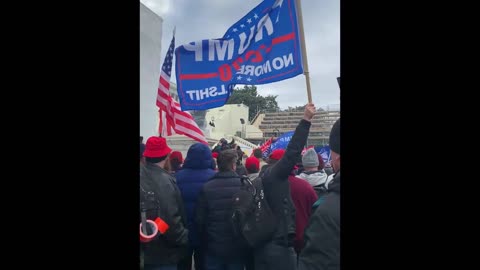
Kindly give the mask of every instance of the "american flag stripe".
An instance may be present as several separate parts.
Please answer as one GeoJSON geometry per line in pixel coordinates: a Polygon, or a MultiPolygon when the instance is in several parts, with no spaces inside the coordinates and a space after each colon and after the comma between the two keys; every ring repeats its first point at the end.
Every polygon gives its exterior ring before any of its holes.
{"type": "Polygon", "coordinates": [[[187,136],[195,140],[208,145],[205,137],[189,112],[182,111],[180,105],[171,97],[169,89],[170,87],[170,81],[174,47],[175,41],[175,37],[173,36],[172,40],[163,64],[162,66],[157,93],[156,105],[159,107],[159,134],[164,137],[170,136],[176,134],[187,136]]]}
{"type": "Polygon", "coordinates": [[[161,136],[164,137],[170,136],[176,134],[173,130],[172,128],[172,124],[167,117],[167,115],[164,111],[160,110],[159,109],[160,117],[160,124],[161,136]]]}
{"type": "Polygon", "coordinates": [[[192,125],[189,118],[181,115],[177,115],[176,120],[176,124],[180,124],[179,125],[187,128],[192,131],[197,133],[201,133],[201,131],[196,124],[194,125],[192,125]]]}
{"type": "Polygon", "coordinates": [[[271,148],[272,140],[274,138],[269,138],[265,143],[260,146],[261,152],[262,150],[262,155],[264,158],[268,157],[271,152],[271,148]]]}

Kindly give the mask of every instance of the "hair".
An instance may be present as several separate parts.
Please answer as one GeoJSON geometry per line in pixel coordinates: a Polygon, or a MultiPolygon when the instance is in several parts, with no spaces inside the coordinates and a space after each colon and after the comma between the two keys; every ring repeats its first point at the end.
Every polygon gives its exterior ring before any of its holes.
{"type": "Polygon", "coordinates": [[[161,157],[145,157],[146,162],[151,163],[158,163],[166,159],[168,155],[161,157]]]}
{"type": "Polygon", "coordinates": [[[250,165],[246,167],[247,171],[249,174],[254,173],[260,172],[259,171],[259,169],[256,164],[252,163],[247,165],[250,165]]]}
{"type": "Polygon", "coordinates": [[[254,149],[253,154],[256,158],[261,159],[263,155],[261,149],[257,148],[258,149],[254,149]]]}
{"type": "Polygon", "coordinates": [[[267,164],[272,165],[276,164],[276,163],[279,161],[274,159],[268,158],[266,162],[267,164]]]}
{"type": "Polygon", "coordinates": [[[176,172],[177,171],[181,168],[182,163],[176,158],[172,158],[171,160],[170,158],[170,162],[172,171],[176,172]]]}
{"type": "Polygon", "coordinates": [[[171,168],[173,172],[176,172],[181,169],[183,162],[183,157],[180,151],[174,151],[172,152],[171,152],[169,157],[170,161],[171,168]]]}
{"type": "Polygon", "coordinates": [[[171,168],[170,160],[169,158],[170,154],[167,155],[162,157],[145,157],[145,161],[148,163],[159,163],[163,161],[164,160],[166,160],[164,167],[165,170],[169,172],[170,172],[171,168]]]}
{"type": "Polygon", "coordinates": [[[232,165],[236,163],[238,158],[238,155],[235,149],[229,149],[227,150],[221,151],[217,159],[218,167],[220,172],[232,171],[232,165]]]}

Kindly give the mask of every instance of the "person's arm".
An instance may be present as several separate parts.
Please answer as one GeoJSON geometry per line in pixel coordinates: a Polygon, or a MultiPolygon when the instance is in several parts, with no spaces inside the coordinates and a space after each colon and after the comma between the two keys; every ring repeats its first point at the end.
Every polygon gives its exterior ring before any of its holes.
{"type": "Polygon", "coordinates": [[[162,193],[161,197],[162,199],[162,207],[161,216],[168,225],[169,226],[167,230],[163,235],[164,239],[165,239],[170,243],[177,246],[184,245],[188,243],[188,229],[184,225],[184,221],[186,224],[186,221],[182,220],[182,216],[180,210],[183,206],[182,200],[178,200],[177,198],[179,190],[172,186],[173,182],[172,185],[168,185],[169,189],[162,193]]]}
{"type": "Polygon", "coordinates": [[[311,120],[315,114],[316,110],[315,106],[312,104],[307,104],[305,107],[304,116],[297,127],[288,145],[285,153],[283,157],[272,167],[271,172],[274,176],[274,177],[270,179],[286,180],[288,176],[291,172],[297,161],[300,160],[301,153],[306,144],[311,124],[311,120]]]}

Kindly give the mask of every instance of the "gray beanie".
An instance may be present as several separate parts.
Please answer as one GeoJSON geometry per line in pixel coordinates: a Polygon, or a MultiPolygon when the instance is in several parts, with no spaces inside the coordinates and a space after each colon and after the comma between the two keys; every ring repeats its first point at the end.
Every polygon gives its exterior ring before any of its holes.
{"type": "Polygon", "coordinates": [[[319,161],[318,156],[316,152],[313,148],[311,148],[307,150],[302,157],[302,163],[304,167],[318,167],[319,165],[319,161]]]}

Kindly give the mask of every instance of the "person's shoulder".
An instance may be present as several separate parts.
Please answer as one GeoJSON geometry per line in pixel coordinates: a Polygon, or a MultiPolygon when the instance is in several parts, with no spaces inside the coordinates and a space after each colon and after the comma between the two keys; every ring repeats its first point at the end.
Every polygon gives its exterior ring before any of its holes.
{"type": "Polygon", "coordinates": [[[203,186],[204,188],[208,188],[214,186],[215,186],[221,181],[219,180],[224,180],[217,177],[216,178],[216,174],[214,174],[209,178],[207,179],[203,186]]]}
{"type": "Polygon", "coordinates": [[[338,217],[340,209],[340,195],[336,193],[328,193],[320,197],[319,200],[319,204],[314,214],[320,216],[327,216],[338,217]]]}
{"type": "Polygon", "coordinates": [[[176,178],[186,176],[184,175],[188,174],[189,170],[188,168],[182,168],[182,169],[175,172],[174,177],[176,178]]]}
{"type": "Polygon", "coordinates": [[[312,187],[305,179],[301,178],[297,175],[298,176],[294,176],[290,175],[288,179],[293,184],[302,187],[307,188],[309,187],[313,189],[312,187]]]}

